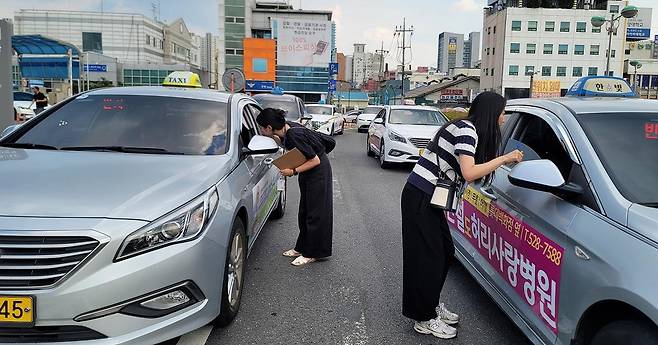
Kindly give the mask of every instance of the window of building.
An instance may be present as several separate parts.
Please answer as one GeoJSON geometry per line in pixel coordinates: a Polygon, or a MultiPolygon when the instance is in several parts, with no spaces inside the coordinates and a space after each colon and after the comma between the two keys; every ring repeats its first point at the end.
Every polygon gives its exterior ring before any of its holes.
{"type": "Polygon", "coordinates": [[[563,66],[558,66],[556,72],[556,76],[561,77],[566,77],[567,71],[567,67],[563,66]]]}
{"type": "Polygon", "coordinates": [[[570,32],[570,22],[561,22],[560,27],[560,32],[570,32]]]}
{"type": "Polygon", "coordinates": [[[237,23],[245,23],[245,18],[237,17],[235,19],[236,24],[237,23]]]}
{"type": "Polygon", "coordinates": [[[559,45],[558,54],[561,55],[567,55],[568,53],[568,45],[566,44],[561,44],[559,45]]]}
{"type": "Polygon", "coordinates": [[[527,76],[531,74],[534,74],[535,70],[535,66],[527,65],[529,66],[525,66],[525,75],[527,76]]]}
{"type": "Polygon", "coordinates": [[[600,51],[600,46],[598,45],[591,45],[590,48],[590,55],[599,55],[600,51]]]}
{"type": "Polygon", "coordinates": [[[535,54],[536,52],[536,44],[534,44],[528,43],[526,49],[526,54],[535,54]]]}
{"type": "Polygon", "coordinates": [[[587,23],[585,22],[577,22],[577,26],[576,31],[580,33],[585,33],[587,30],[587,23]]]}
{"type": "Polygon", "coordinates": [[[532,32],[536,32],[538,27],[538,22],[536,21],[529,21],[528,24],[528,31],[532,32]]]}
{"type": "Polygon", "coordinates": [[[509,75],[512,76],[518,76],[519,72],[519,66],[517,65],[510,65],[509,68],[509,75]]]}
{"type": "Polygon", "coordinates": [[[520,43],[511,43],[510,49],[510,53],[519,53],[520,51],[520,43]]]}
{"type": "Polygon", "coordinates": [[[551,76],[552,72],[552,67],[550,66],[543,66],[542,69],[542,76],[551,76]]]}
{"type": "Polygon", "coordinates": [[[485,75],[488,76],[489,76],[489,70],[487,67],[485,70],[485,75]]]}
{"type": "Polygon", "coordinates": [[[583,72],[583,68],[581,67],[573,67],[572,74],[573,77],[582,77],[583,72]]]}
{"type": "Polygon", "coordinates": [[[491,27],[488,27],[487,30],[487,34],[490,35],[491,33],[491,27]]]}
{"type": "Polygon", "coordinates": [[[151,45],[151,39],[150,35],[146,34],[146,43],[147,45],[151,45]]]}
{"type": "Polygon", "coordinates": [[[488,48],[486,48],[486,55],[489,56],[490,54],[490,49],[488,48]]]}
{"type": "Polygon", "coordinates": [[[102,33],[90,32],[82,32],[83,51],[88,51],[100,53],[102,54],[103,52],[102,37],[102,33]]]}
{"type": "Polygon", "coordinates": [[[619,5],[610,5],[610,13],[618,14],[620,9],[619,5]]]}
{"type": "Polygon", "coordinates": [[[553,54],[553,44],[544,44],[544,48],[543,52],[545,55],[549,55],[553,54]]]}
{"type": "Polygon", "coordinates": [[[493,33],[495,36],[496,32],[496,26],[494,26],[493,29],[493,33]]]}
{"type": "Polygon", "coordinates": [[[598,67],[589,67],[588,72],[588,76],[597,76],[598,74],[598,67]]]}
{"type": "Polygon", "coordinates": [[[545,22],[545,31],[548,32],[554,32],[555,30],[555,22],[553,21],[549,21],[545,22]]]}
{"type": "Polygon", "coordinates": [[[493,47],[492,50],[492,55],[495,55],[495,47],[493,47]]]}
{"type": "Polygon", "coordinates": [[[615,58],[616,56],[616,50],[613,49],[611,52],[611,58],[615,58]]]}
{"type": "Polygon", "coordinates": [[[625,51],[625,55],[630,55],[631,54],[631,50],[630,49],[626,49],[625,51]]]}
{"type": "Polygon", "coordinates": [[[574,54],[575,55],[584,55],[584,45],[575,45],[574,54]]]}
{"type": "Polygon", "coordinates": [[[491,70],[491,76],[493,77],[495,74],[495,70],[493,67],[491,70]]]}
{"type": "Polygon", "coordinates": [[[521,21],[512,21],[512,31],[521,31],[521,21]]]}

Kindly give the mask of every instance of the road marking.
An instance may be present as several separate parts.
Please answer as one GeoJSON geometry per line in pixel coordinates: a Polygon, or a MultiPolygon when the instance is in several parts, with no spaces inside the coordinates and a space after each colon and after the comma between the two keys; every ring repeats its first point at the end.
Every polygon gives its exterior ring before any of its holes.
{"type": "Polygon", "coordinates": [[[213,327],[208,325],[187,334],[181,337],[176,345],[202,345],[206,344],[207,340],[210,335],[212,331],[213,327]]]}

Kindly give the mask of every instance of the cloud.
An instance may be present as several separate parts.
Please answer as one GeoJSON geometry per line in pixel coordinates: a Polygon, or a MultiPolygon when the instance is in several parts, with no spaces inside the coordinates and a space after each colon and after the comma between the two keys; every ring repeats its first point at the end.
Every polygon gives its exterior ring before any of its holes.
{"type": "Polygon", "coordinates": [[[458,0],[452,4],[451,7],[452,10],[467,12],[480,10],[483,6],[479,5],[474,1],[476,0],[458,0]]]}

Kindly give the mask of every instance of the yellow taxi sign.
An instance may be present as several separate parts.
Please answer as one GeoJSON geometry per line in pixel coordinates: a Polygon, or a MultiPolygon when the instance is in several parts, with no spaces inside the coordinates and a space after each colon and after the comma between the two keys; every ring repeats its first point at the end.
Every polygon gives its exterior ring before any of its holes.
{"type": "Polygon", "coordinates": [[[198,74],[192,72],[182,71],[177,71],[169,74],[164,80],[162,84],[164,86],[186,87],[193,88],[202,88],[200,78],[198,74]]]}

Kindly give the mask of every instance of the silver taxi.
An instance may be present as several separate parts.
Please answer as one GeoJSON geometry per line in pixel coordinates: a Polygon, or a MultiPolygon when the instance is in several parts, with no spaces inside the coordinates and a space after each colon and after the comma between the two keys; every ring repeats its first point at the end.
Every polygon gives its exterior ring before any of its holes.
{"type": "Polygon", "coordinates": [[[268,218],[282,216],[285,210],[285,180],[271,163],[281,152],[274,140],[259,135],[255,119],[260,106],[248,96],[200,89],[169,87],[125,87],[93,91],[68,99],[9,133],[0,142],[0,180],[4,181],[0,203],[0,343],[68,343],[83,341],[92,344],[155,344],[184,334],[213,321],[219,325],[228,325],[238,312],[243,289],[246,257],[268,218]]]}
{"type": "Polygon", "coordinates": [[[567,97],[554,100],[515,100],[509,102],[505,112],[509,115],[504,129],[502,148],[506,153],[519,148],[525,153],[524,161],[515,166],[503,166],[496,171],[492,185],[484,188],[469,186],[456,213],[448,214],[459,260],[534,344],[589,345],[633,344],[638,345],[658,344],[658,277],[655,273],[658,260],[658,106],[654,101],[631,98],[598,97],[567,97]]]}

